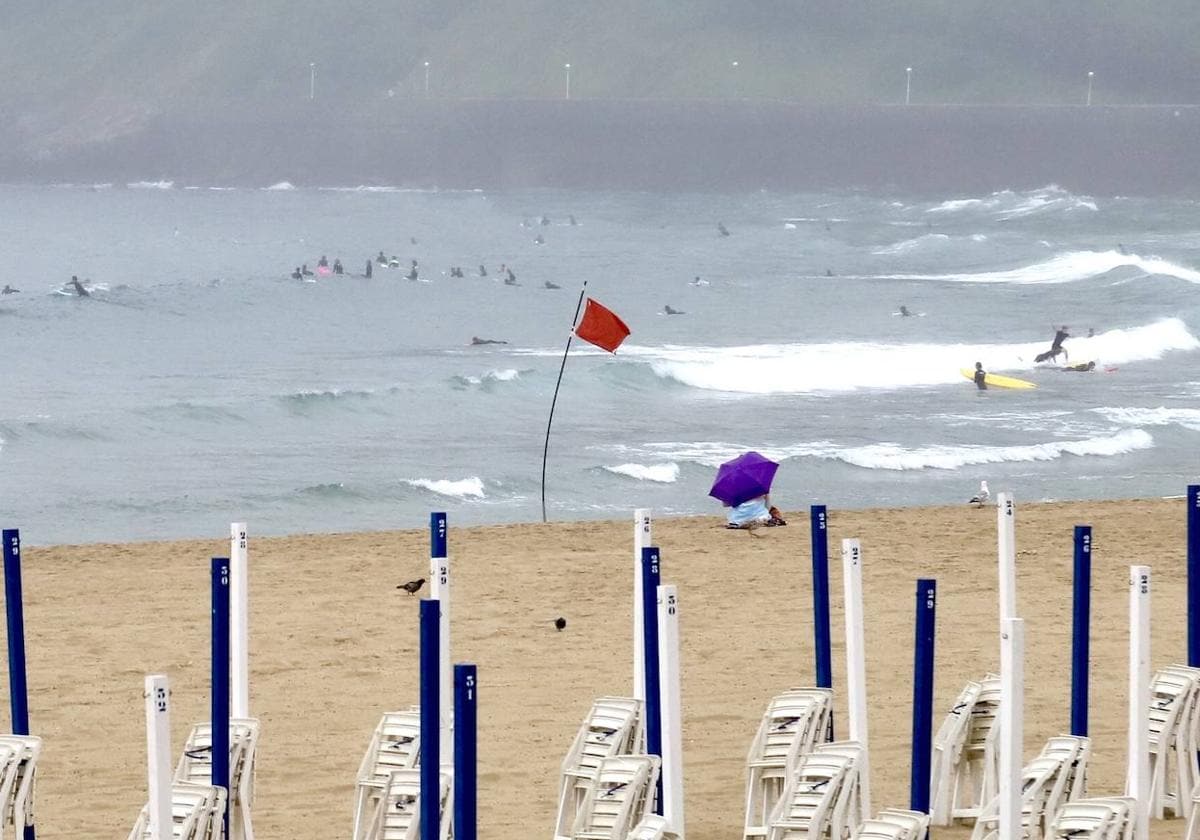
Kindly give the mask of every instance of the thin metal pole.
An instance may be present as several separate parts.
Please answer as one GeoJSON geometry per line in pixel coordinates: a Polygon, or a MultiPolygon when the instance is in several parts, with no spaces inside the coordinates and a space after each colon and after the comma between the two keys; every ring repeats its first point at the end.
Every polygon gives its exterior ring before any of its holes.
{"type": "Polygon", "coordinates": [[[569,351],[574,335],[574,331],[583,302],[586,291],[587,281],[585,280],[581,290],[562,360],[553,396],[545,437],[541,477],[541,498],[543,522],[547,522],[546,503],[546,474],[548,454],[548,448],[553,417],[569,351]]]}

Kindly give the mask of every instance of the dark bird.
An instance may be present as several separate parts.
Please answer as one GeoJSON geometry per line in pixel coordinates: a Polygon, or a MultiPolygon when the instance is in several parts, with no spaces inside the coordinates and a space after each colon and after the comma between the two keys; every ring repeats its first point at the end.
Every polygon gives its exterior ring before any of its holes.
{"type": "Polygon", "coordinates": [[[560,631],[564,630],[567,624],[566,620],[562,617],[555,618],[554,625],[556,630],[560,631]]]}
{"type": "Polygon", "coordinates": [[[411,596],[421,589],[425,582],[425,578],[421,578],[397,586],[398,589],[403,589],[411,596]]]}

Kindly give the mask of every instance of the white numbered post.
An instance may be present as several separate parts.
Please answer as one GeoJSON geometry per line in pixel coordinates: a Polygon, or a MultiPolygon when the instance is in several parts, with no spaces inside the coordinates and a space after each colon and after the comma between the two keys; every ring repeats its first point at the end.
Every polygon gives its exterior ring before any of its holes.
{"type": "Polygon", "coordinates": [[[248,544],[246,523],[232,523],[230,527],[230,582],[231,624],[230,628],[231,678],[231,714],[233,718],[250,718],[249,703],[248,632],[248,544]]]}
{"type": "Polygon", "coordinates": [[[1022,820],[1023,718],[1024,684],[1024,621],[1017,618],[1006,618],[1001,621],[1001,687],[999,749],[999,840],[1019,840],[1023,837],[1022,820]]]}
{"type": "Polygon", "coordinates": [[[867,705],[862,587],[862,560],[860,542],[856,539],[842,539],[844,607],[849,725],[849,739],[862,745],[862,768],[860,772],[860,793],[864,814],[872,814],[870,791],[869,733],[867,705]]]}
{"type": "Polygon", "coordinates": [[[684,815],[681,690],[680,683],[679,650],[678,599],[676,585],[658,585],[657,590],[657,604],[660,698],[660,714],[662,733],[662,768],[663,816],[680,840],[684,839],[684,815]]]}
{"type": "Polygon", "coordinates": [[[449,557],[430,557],[431,597],[439,603],[439,722],[441,750],[441,766],[446,767],[453,765],[453,750],[449,747],[453,744],[452,723],[453,693],[450,640],[451,579],[449,557]]]}
{"type": "Polygon", "coordinates": [[[169,690],[167,675],[146,675],[144,683],[148,769],[148,794],[149,836],[152,840],[170,840],[173,835],[172,796],[172,774],[170,736],[169,690]]]}
{"type": "Polygon", "coordinates": [[[645,701],[645,672],[643,648],[644,642],[644,629],[642,579],[642,549],[652,545],[652,518],[650,509],[635,509],[634,517],[633,579],[634,583],[633,604],[633,697],[639,700],[645,701]]]}
{"type": "Polygon", "coordinates": [[[1150,796],[1149,717],[1150,691],[1150,566],[1130,566],[1130,595],[1129,702],[1126,796],[1134,798],[1136,811],[1134,840],[1150,840],[1149,823],[1151,809],[1150,796]]]}
{"type": "Polygon", "coordinates": [[[997,496],[998,559],[999,577],[999,616],[1002,623],[1004,619],[1017,617],[1016,589],[1015,509],[1013,494],[1004,491],[997,496]]]}

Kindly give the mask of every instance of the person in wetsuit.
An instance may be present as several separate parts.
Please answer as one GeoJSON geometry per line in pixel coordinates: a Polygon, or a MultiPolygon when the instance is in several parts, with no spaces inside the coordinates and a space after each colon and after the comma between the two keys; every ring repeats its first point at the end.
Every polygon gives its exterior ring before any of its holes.
{"type": "Polygon", "coordinates": [[[986,377],[986,372],[983,367],[981,362],[976,362],[973,380],[978,390],[987,390],[986,377]]]}
{"type": "Polygon", "coordinates": [[[75,275],[73,275],[70,284],[79,297],[88,297],[91,295],[75,275]]]}

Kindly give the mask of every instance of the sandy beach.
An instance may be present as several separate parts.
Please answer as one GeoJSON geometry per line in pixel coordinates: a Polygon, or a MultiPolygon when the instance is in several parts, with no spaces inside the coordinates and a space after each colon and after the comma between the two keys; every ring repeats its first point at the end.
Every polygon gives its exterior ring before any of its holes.
{"type": "MultiPolygon", "coordinates": [[[[229,553],[225,523],[215,522],[211,541],[26,548],[24,578],[32,730],[45,739],[37,799],[38,830],[43,837],[124,837],[146,797],[142,675],[162,671],[173,681],[173,753],[193,723],[208,719],[209,557],[229,553]]],[[[254,824],[259,838],[326,840],[350,834],[355,771],[379,714],[417,700],[417,599],[395,585],[428,574],[428,533],[419,521],[416,530],[254,539],[251,521],[251,707],[262,723],[254,824]]],[[[551,836],[560,762],[594,696],[630,693],[632,520],[455,528],[451,515],[450,550],[454,572],[452,658],[479,665],[480,835],[495,840],[551,836]],[[569,622],[561,634],[552,625],[559,615],[569,622]]],[[[754,535],[722,530],[716,517],[659,519],[653,532],[663,556],[663,578],[680,591],[687,826],[689,840],[724,840],[741,835],[746,752],[770,696],[814,681],[808,514],[787,513],[791,525],[754,535]]],[[[1094,525],[1091,792],[1120,794],[1124,779],[1128,565],[1153,566],[1153,668],[1185,660],[1185,518],[1180,499],[1023,505],[1018,508],[1018,610],[1027,621],[1026,758],[1069,723],[1072,525],[1094,525]]],[[[938,582],[935,728],[964,682],[998,668],[995,510],[957,507],[829,511],[835,688],[843,685],[840,539],[857,536],[863,545],[874,806],[907,806],[915,579],[934,576],[938,582]]],[[[1155,838],[1180,836],[1182,821],[1154,824],[1155,838]]],[[[845,722],[845,697],[837,697],[837,723],[845,722]]]]}

